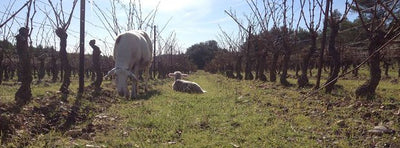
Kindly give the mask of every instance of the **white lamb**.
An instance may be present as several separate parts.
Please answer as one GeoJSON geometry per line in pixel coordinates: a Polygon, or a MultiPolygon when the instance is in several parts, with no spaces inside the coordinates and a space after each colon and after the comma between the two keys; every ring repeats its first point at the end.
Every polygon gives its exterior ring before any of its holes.
{"type": "Polygon", "coordinates": [[[197,83],[189,81],[183,80],[182,81],[182,77],[186,77],[189,75],[187,74],[183,74],[179,71],[175,71],[174,73],[169,73],[168,76],[174,78],[175,80],[175,81],[172,86],[173,88],[173,90],[182,92],[191,93],[204,93],[207,92],[203,90],[197,83]]]}

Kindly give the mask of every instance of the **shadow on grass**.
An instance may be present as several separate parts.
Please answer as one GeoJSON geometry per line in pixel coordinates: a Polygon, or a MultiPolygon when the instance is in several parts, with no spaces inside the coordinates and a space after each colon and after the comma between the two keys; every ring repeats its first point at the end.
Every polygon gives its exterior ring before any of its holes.
{"type": "Polygon", "coordinates": [[[6,104],[0,103],[0,140],[0,144],[4,144],[7,140],[7,138],[10,138],[10,134],[11,134],[13,130],[12,127],[13,124],[12,117],[7,115],[8,114],[15,114],[20,112],[22,108],[14,103],[4,103],[6,104]]]}
{"type": "Polygon", "coordinates": [[[132,100],[147,100],[154,96],[159,95],[162,93],[158,90],[151,90],[146,93],[142,93],[140,94],[134,99],[132,100]]]}
{"type": "Polygon", "coordinates": [[[71,106],[71,110],[68,115],[65,123],[62,125],[60,130],[64,132],[68,131],[72,126],[76,124],[76,118],[77,120],[79,110],[81,106],[82,94],[78,94],[72,107],[71,106]]]}

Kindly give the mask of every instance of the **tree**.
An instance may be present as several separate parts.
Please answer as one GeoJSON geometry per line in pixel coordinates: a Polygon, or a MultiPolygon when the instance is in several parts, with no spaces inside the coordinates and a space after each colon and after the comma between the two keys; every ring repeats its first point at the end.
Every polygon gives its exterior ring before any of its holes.
{"type": "Polygon", "coordinates": [[[11,49],[15,49],[15,47],[9,42],[8,41],[8,37],[4,37],[4,40],[2,41],[0,41],[0,45],[1,49],[0,54],[0,59],[2,55],[2,59],[3,58],[0,62],[1,63],[0,66],[0,82],[4,80],[5,81],[7,81],[9,79],[9,75],[11,71],[11,67],[15,67],[15,63],[11,61],[10,55],[11,57],[14,53],[14,51],[11,49]]]}
{"type": "Polygon", "coordinates": [[[95,40],[91,40],[89,43],[93,50],[92,59],[92,65],[94,72],[95,70],[96,79],[94,83],[91,85],[94,85],[95,89],[96,94],[97,93],[99,92],[101,88],[100,88],[102,81],[102,79],[103,75],[101,71],[100,60],[100,54],[101,52],[99,47],[95,45],[95,40]]]}
{"type": "Polygon", "coordinates": [[[196,44],[193,45],[187,49],[186,53],[189,57],[190,60],[196,65],[197,65],[198,69],[203,69],[205,65],[213,59],[216,51],[220,50],[220,49],[217,42],[213,40],[211,40],[209,41],[203,42],[196,44]]]}
{"type": "MultiPolygon", "coordinates": [[[[325,93],[331,93],[332,90],[334,85],[337,81],[336,77],[338,77],[340,70],[340,54],[338,50],[336,48],[336,39],[338,35],[340,27],[340,25],[346,18],[347,13],[349,12],[350,8],[346,0],[346,9],[344,14],[342,15],[336,10],[333,11],[331,8],[330,12],[329,25],[330,30],[329,41],[328,53],[331,58],[331,71],[325,85],[326,85],[325,93]]],[[[332,6],[333,1],[330,1],[330,6],[332,6]]]]}
{"type": "Polygon", "coordinates": [[[252,31],[252,27],[250,26],[249,25],[248,33],[247,46],[245,51],[246,55],[245,70],[245,80],[253,80],[254,78],[253,74],[252,73],[252,68],[253,64],[252,60],[253,56],[250,54],[254,52],[254,47],[252,31]]]}
{"type": "Polygon", "coordinates": [[[282,73],[280,77],[280,83],[285,86],[289,86],[291,85],[287,80],[287,72],[289,67],[290,57],[292,52],[292,48],[294,48],[297,42],[297,31],[301,17],[300,15],[299,20],[297,23],[296,30],[293,30],[294,18],[294,7],[293,9],[294,4],[294,0],[291,1],[290,6],[287,2],[287,0],[283,0],[282,4],[283,10],[283,25],[281,28],[282,32],[282,36],[281,40],[283,52],[284,53],[282,69],[282,73]],[[290,17],[289,19],[287,15],[290,11],[291,13],[290,17]],[[291,8],[289,12],[288,8],[291,8]]]}
{"type": "Polygon", "coordinates": [[[38,57],[39,61],[39,66],[38,75],[38,79],[37,83],[41,83],[41,82],[45,75],[45,64],[46,54],[42,53],[44,54],[42,54],[38,57]]]}
{"type": "Polygon", "coordinates": [[[272,54],[272,61],[270,65],[270,81],[272,82],[276,82],[277,75],[276,77],[277,71],[277,67],[278,59],[281,53],[281,49],[280,36],[279,34],[281,33],[280,29],[275,26],[270,31],[273,37],[273,45],[272,43],[273,49],[271,50],[272,54]]]}
{"type": "MultiPolygon", "coordinates": [[[[220,35],[219,33],[220,43],[222,43],[225,48],[228,48],[228,53],[232,54],[232,63],[228,64],[228,71],[226,72],[228,77],[236,78],[236,79],[240,80],[244,77],[241,75],[241,71],[242,59],[239,51],[242,47],[241,45],[243,41],[243,33],[240,31],[235,35],[232,34],[228,35],[226,31],[225,31],[219,26],[221,33],[220,35]],[[233,74],[234,69],[236,72],[236,76],[234,75],[233,74]],[[229,71],[232,71],[232,74],[230,74],[231,72],[229,71]]],[[[241,30],[240,28],[238,29],[241,30]]]]}
{"type": "MultiPolygon", "coordinates": [[[[19,56],[19,67],[24,67],[20,69],[21,71],[21,85],[19,89],[17,91],[15,95],[15,100],[17,105],[24,105],[30,101],[32,96],[31,91],[31,87],[30,87],[32,80],[31,64],[30,53],[28,45],[28,40],[30,33],[30,31],[28,27],[29,23],[30,13],[33,0],[29,2],[26,20],[25,27],[21,27],[17,36],[16,37],[17,43],[16,47],[18,56],[19,56]]],[[[34,15],[32,15],[33,19],[34,15]]]]}
{"type": "Polygon", "coordinates": [[[272,54],[272,61],[270,65],[268,65],[270,69],[270,81],[276,82],[276,72],[279,55],[281,54],[280,48],[281,42],[280,38],[278,34],[273,34],[280,31],[279,27],[281,22],[282,17],[281,13],[285,8],[280,5],[280,1],[274,0],[266,1],[262,1],[262,3],[259,3],[253,0],[247,0],[248,6],[251,8],[254,21],[254,34],[259,34],[254,36],[251,41],[253,45],[256,62],[256,78],[262,81],[266,81],[266,76],[264,75],[264,71],[267,67],[266,62],[267,64],[267,57],[269,52],[273,53],[272,54]],[[272,29],[270,26],[271,20],[273,24],[272,29]]]}
{"type": "Polygon", "coordinates": [[[400,36],[400,24],[399,17],[394,13],[399,11],[399,1],[387,0],[383,1],[363,0],[354,0],[355,6],[352,8],[357,11],[360,20],[364,29],[368,34],[369,46],[368,44],[369,64],[369,70],[370,76],[368,80],[362,85],[356,89],[356,96],[366,97],[370,98],[375,95],[375,91],[379,83],[381,78],[380,59],[380,50],[390,42],[396,38],[400,36]]]}
{"type": "MultiPolygon", "coordinates": [[[[262,3],[259,3],[253,0],[248,0],[246,1],[252,12],[252,14],[255,22],[254,23],[255,27],[254,31],[256,35],[250,41],[254,47],[254,51],[256,63],[256,78],[262,81],[266,81],[267,79],[264,73],[267,67],[267,60],[268,52],[275,51],[277,50],[273,45],[273,39],[270,32],[270,20],[272,19],[275,28],[277,26],[278,22],[280,16],[279,13],[281,9],[278,5],[278,1],[262,1],[262,3]],[[256,28],[260,28],[258,33],[256,28]]],[[[276,77],[275,74],[275,70],[270,74],[274,74],[273,78],[275,82],[276,77]]],[[[278,54],[273,54],[276,55],[278,54]]]]}
{"type": "Polygon", "coordinates": [[[321,41],[320,52],[318,64],[318,70],[316,83],[314,89],[319,89],[320,85],[320,81],[321,77],[323,64],[324,60],[324,54],[326,43],[326,38],[328,23],[328,17],[330,8],[330,4],[329,6],[331,0],[326,0],[325,7],[325,9],[322,8],[324,6],[320,5],[321,9],[322,10],[324,10],[324,16],[323,27],[321,41]]]}
{"type": "MultiPolygon", "coordinates": [[[[31,7],[32,2],[33,1],[29,0],[22,6],[21,7],[21,8],[17,10],[14,14],[10,15],[6,20],[5,19],[3,23],[3,19],[2,17],[2,21],[1,19],[2,23],[0,24],[0,28],[2,28],[4,26],[10,21],[20,12],[22,12],[20,11],[24,9],[23,8],[27,7],[31,7]]],[[[9,11],[10,7],[7,6],[6,11],[9,11]]],[[[27,20],[29,19],[28,17],[27,20]]],[[[30,13],[29,11],[28,13],[30,13]]]]}
{"type": "Polygon", "coordinates": [[[267,78],[265,74],[264,73],[265,69],[267,68],[266,63],[267,65],[267,57],[268,53],[267,50],[268,48],[262,42],[263,39],[269,39],[264,41],[270,41],[268,36],[261,34],[259,37],[258,35],[256,39],[254,39],[255,44],[256,48],[255,46],[256,64],[256,79],[263,81],[267,81],[267,78]]]}
{"type": "MultiPolygon", "coordinates": [[[[32,1],[28,0],[15,12],[11,13],[11,10],[15,2],[9,2],[7,6],[5,6],[5,9],[3,14],[0,18],[1,25],[0,23],[1,34],[3,37],[1,42],[0,43],[0,48],[2,48],[0,52],[0,84],[2,83],[3,79],[3,72],[5,80],[8,80],[9,76],[9,70],[11,73],[11,67],[16,67],[18,66],[3,64],[7,61],[3,61],[5,56],[6,57],[10,57],[11,55],[9,51],[9,50],[14,49],[9,41],[10,38],[15,36],[11,34],[16,31],[12,31],[12,27],[16,21],[15,16],[19,13],[26,7],[31,6],[31,2],[32,1]]],[[[25,26],[28,27],[29,25],[29,18],[26,18],[26,22],[25,26]]],[[[11,62],[10,58],[8,58],[10,63],[11,62]]]]}
{"type": "MultiPolygon", "coordinates": [[[[67,44],[67,36],[68,38],[67,29],[69,28],[73,14],[77,1],[78,0],[74,0],[70,14],[66,22],[64,16],[64,11],[63,9],[57,10],[56,9],[51,0],[48,0],[52,8],[55,18],[56,22],[52,21],[51,21],[56,28],[55,30],[56,34],[60,39],[60,50],[61,66],[63,69],[64,75],[62,76],[63,78],[63,82],[60,88],[60,91],[65,95],[69,94],[69,90],[68,89],[70,84],[71,70],[71,66],[68,60],[66,48],[67,44]]],[[[61,4],[62,6],[62,0],[61,2],[60,6],[61,4]]]]}
{"type": "Polygon", "coordinates": [[[4,53],[3,50],[4,50],[2,45],[0,45],[0,84],[2,84],[3,78],[4,67],[3,66],[4,53]]]}
{"type": "Polygon", "coordinates": [[[58,74],[59,70],[58,72],[57,61],[58,57],[56,52],[53,47],[51,47],[50,52],[50,58],[51,56],[50,63],[50,69],[52,70],[50,70],[52,74],[52,82],[56,82],[58,79],[58,74]]]}
{"type": "Polygon", "coordinates": [[[317,6],[318,0],[308,0],[308,4],[309,10],[308,15],[309,13],[309,19],[308,21],[304,13],[304,6],[306,1],[305,0],[301,0],[301,13],[303,17],[306,26],[309,32],[309,37],[311,40],[311,45],[308,53],[307,54],[303,59],[302,65],[301,68],[301,74],[297,81],[299,87],[304,87],[307,85],[309,85],[309,81],[307,75],[307,71],[309,66],[309,62],[311,58],[315,52],[317,48],[317,39],[318,35],[317,30],[318,30],[320,26],[321,16],[321,12],[319,16],[318,22],[315,22],[315,15],[316,11],[315,9],[317,6]]]}
{"type": "Polygon", "coordinates": [[[396,57],[398,68],[398,78],[400,78],[400,57],[398,57],[397,59],[396,57]]]}

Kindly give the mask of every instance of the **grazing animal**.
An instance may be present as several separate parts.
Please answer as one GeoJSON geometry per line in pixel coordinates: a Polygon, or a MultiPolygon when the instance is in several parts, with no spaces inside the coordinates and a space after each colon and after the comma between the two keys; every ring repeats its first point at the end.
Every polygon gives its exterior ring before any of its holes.
{"type": "Polygon", "coordinates": [[[182,92],[191,93],[204,93],[207,92],[203,90],[197,83],[189,81],[183,80],[182,81],[182,77],[186,77],[188,76],[187,74],[183,74],[179,71],[175,71],[174,73],[169,73],[168,76],[174,78],[175,80],[175,81],[172,86],[173,88],[173,90],[182,92]]]}
{"type": "Polygon", "coordinates": [[[147,83],[149,76],[149,69],[151,64],[152,58],[152,44],[150,39],[148,35],[144,31],[138,30],[134,30],[132,31],[128,31],[124,33],[119,35],[116,40],[114,47],[114,53],[115,67],[108,72],[107,76],[115,75],[118,94],[127,98],[129,97],[128,82],[127,83],[128,77],[133,79],[132,85],[131,98],[135,98],[137,94],[137,85],[139,72],[143,72],[143,76],[145,84],[145,91],[147,91],[147,83]]]}

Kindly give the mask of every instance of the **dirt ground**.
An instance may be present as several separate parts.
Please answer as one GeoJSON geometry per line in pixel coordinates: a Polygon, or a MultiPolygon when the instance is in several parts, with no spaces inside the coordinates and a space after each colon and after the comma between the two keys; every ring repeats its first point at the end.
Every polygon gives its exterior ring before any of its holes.
{"type": "Polygon", "coordinates": [[[63,134],[74,138],[91,139],[91,137],[95,136],[95,131],[108,129],[107,125],[101,124],[101,121],[109,118],[100,114],[118,100],[113,96],[113,92],[109,90],[102,90],[98,96],[99,97],[93,97],[93,88],[88,87],[84,89],[86,93],[81,98],[77,98],[72,102],[63,102],[59,93],[55,92],[48,92],[52,95],[34,98],[31,103],[21,108],[12,103],[2,104],[0,102],[0,120],[1,142],[3,144],[10,142],[19,144],[18,147],[22,147],[28,145],[30,141],[35,140],[36,136],[47,133],[53,130],[62,132],[63,134]],[[79,127],[83,125],[85,127],[79,127]]]}

